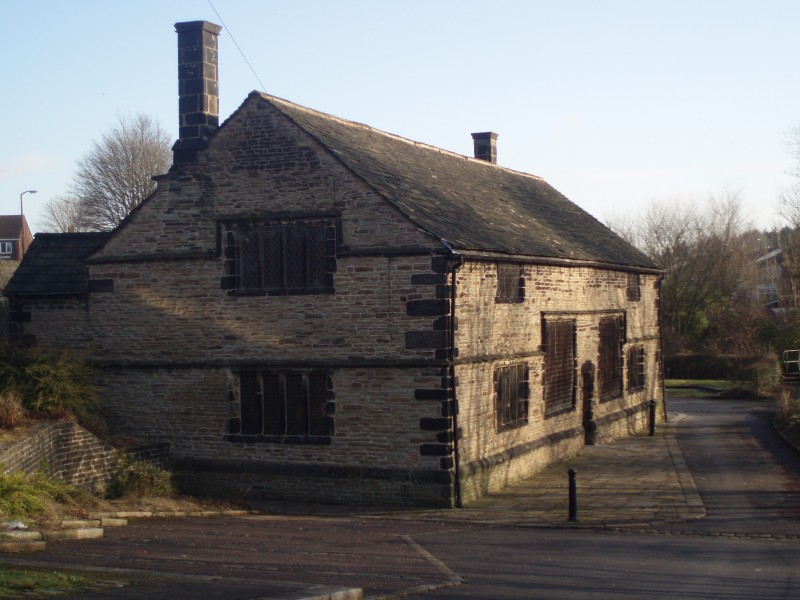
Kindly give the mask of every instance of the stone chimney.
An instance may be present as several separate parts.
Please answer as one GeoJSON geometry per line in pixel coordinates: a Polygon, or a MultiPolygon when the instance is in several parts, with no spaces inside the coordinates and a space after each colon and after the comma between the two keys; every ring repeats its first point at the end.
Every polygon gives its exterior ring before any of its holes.
{"type": "Polygon", "coordinates": [[[480,132],[471,134],[474,141],[474,158],[486,161],[496,165],[497,161],[497,141],[498,134],[493,132],[480,132]]]}
{"type": "Polygon", "coordinates": [[[179,163],[192,161],[198,151],[206,146],[209,136],[219,125],[218,54],[218,35],[222,27],[206,21],[176,23],[175,27],[178,37],[179,123],[179,138],[173,147],[173,162],[179,163]]]}

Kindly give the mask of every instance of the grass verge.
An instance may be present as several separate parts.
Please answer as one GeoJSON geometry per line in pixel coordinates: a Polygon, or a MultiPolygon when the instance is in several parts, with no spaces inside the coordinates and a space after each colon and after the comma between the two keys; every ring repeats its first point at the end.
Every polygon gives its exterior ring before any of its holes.
{"type": "Polygon", "coordinates": [[[711,398],[716,398],[723,394],[728,393],[736,387],[734,381],[730,380],[699,380],[677,379],[666,379],[665,383],[668,398],[681,398],[688,397],[711,398]]]}
{"type": "Polygon", "coordinates": [[[6,473],[0,470],[0,517],[1,521],[19,520],[27,524],[33,522],[39,525],[52,525],[60,523],[65,515],[79,516],[86,511],[97,507],[99,501],[87,491],[50,479],[39,473],[32,475],[20,473],[6,473]]]}
{"type": "Polygon", "coordinates": [[[81,593],[100,588],[126,586],[126,582],[103,579],[79,574],[56,571],[44,571],[25,569],[19,569],[0,565],[0,599],[13,598],[28,598],[57,597],[61,595],[81,593]]]}

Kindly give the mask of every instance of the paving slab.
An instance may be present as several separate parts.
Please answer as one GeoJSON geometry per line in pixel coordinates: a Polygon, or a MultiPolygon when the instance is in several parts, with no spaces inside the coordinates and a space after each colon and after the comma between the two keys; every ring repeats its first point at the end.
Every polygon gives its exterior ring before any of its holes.
{"type": "MultiPolygon", "coordinates": [[[[556,463],[526,479],[472,502],[466,507],[454,510],[385,511],[373,514],[385,518],[427,519],[451,522],[469,522],[500,525],[583,527],[591,526],[607,528],[665,524],[701,518],[707,513],[674,435],[675,429],[684,416],[671,413],[669,422],[659,425],[654,436],[643,433],[620,439],[608,444],[584,447],[578,455],[556,463]],[[568,472],[572,468],[576,473],[577,521],[570,521],[568,472]]],[[[274,511],[280,510],[277,506],[265,504],[262,509],[274,511]]]]}

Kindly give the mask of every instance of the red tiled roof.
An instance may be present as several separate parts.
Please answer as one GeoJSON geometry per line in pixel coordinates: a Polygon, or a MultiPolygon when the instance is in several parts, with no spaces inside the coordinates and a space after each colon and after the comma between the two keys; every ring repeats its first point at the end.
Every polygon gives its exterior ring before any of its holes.
{"type": "Polygon", "coordinates": [[[19,239],[21,230],[21,223],[24,218],[20,215],[0,215],[0,239],[7,240],[13,239],[14,240],[19,239]]]}

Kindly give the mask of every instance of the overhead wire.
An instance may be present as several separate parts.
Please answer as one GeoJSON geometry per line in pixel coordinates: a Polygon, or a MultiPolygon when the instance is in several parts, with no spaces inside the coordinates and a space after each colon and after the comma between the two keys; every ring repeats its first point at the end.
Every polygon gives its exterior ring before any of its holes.
{"type": "Polygon", "coordinates": [[[232,31],[230,29],[225,23],[217,9],[213,4],[211,0],[207,0],[209,4],[219,20],[221,25],[224,27],[228,35],[233,42],[245,62],[258,83],[261,91],[266,92],[266,88],[262,82],[233,35],[232,31]]]}

